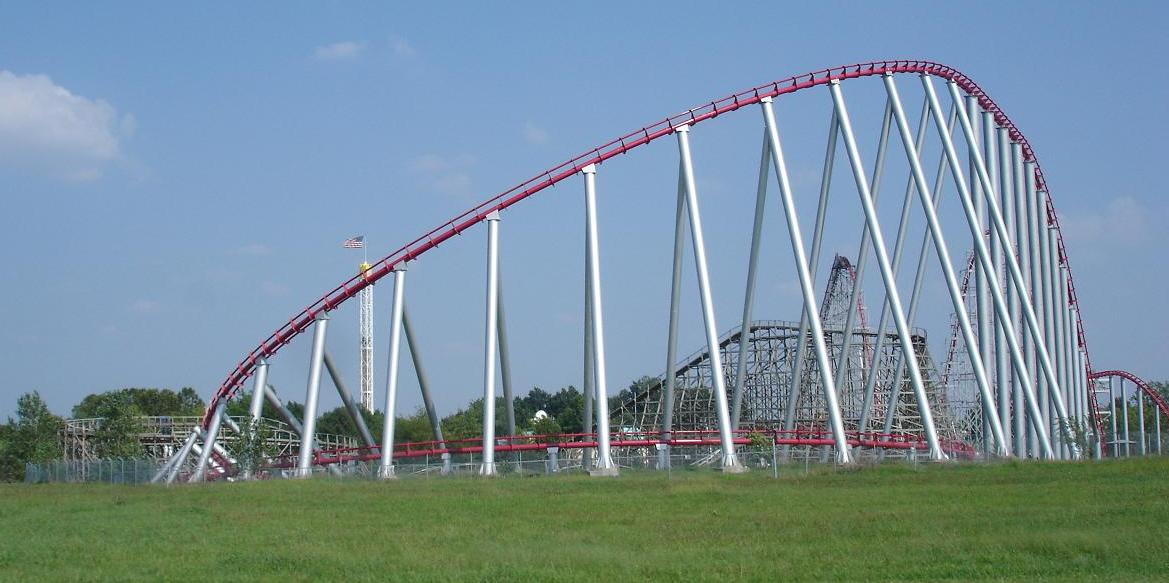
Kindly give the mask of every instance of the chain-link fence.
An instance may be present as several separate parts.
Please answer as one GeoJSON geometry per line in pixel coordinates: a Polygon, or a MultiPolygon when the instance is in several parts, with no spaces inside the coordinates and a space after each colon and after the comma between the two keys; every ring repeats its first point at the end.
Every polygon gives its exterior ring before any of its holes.
{"type": "Polygon", "coordinates": [[[110,459],[112,460],[55,461],[38,464],[28,463],[25,467],[25,483],[99,483],[122,484],[147,484],[162,466],[162,462],[151,459],[110,459]]]}
{"type": "MultiPolygon", "coordinates": [[[[668,476],[678,473],[719,471],[720,455],[718,448],[675,447],[665,452],[650,448],[613,448],[613,460],[621,472],[659,472],[668,476]]],[[[737,448],[738,462],[750,471],[776,477],[828,470],[838,467],[832,447],[794,447],[784,454],[782,446],[760,445],[737,448]]],[[[497,452],[494,461],[495,476],[502,478],[583,474],[593,467],[591,450],[549,448],[543,451],[497,452]]],[[[395,459],[393,476],[400,479],[420,479],[479,476],[482,469],[482,458],[468,453],[445,457],[438,456],[395,459]]],[[[313,467],[313,477],[337,479],[379,479],[379,461],[352,461],[325,467],[313,467]]],[[[876,452],[857,457],[857,461],[866,464],[885,462],[892,463],[927,464],[930,460],[924,455],[902,452],[896,457],[881,458],[876,452]]],[[[261,472],[261,477],[269,479],[291,478],[299,475],[292,469],[268,469],[261,472]]]]}
{"type": "MultiPolygon", "coordinates": [[[[147,459],[60,461],[26,465],[25,483],[86,483],[147,484],[162,468],[164,461],[147,459]]],[[[716,447],[692,447],[676,446],[665,450],[644,447],[612,449],[613,461],[620,471],[675,473],[718,471],[722,452],[716,447]]],[[[495,453],[494,474],[502,478],[583,474],[594,468],[595,451],[588,449],[568,449],[551,447],[540,450],[495,453]]],[[[810,472],[818,468],[833,468],[837,467],[834,447],[828,446],[782,446],[768,443],[736,448],[739,463],[753,472],[761,472],[776,477],[810,472]]],[[[422,479],[453,476],[480,476],[484,464],[481,456],[474,454],[454,454],[445,456],[427,456],[395,459],[393,476],[405,479],[422,479]]],[[[311,473],[322,478],[345,479],[379,479],[379,461],[350,461],[325,467],[315,466],[311,473]]],[[[853,449],[855,461],[865,464],[887,462],[928,463],[927,457],[909,449],[886,457],[881,450],[853,449]]],[[[298,476],[294,469],[265,468],[257,476],[262,479],[278,479],[298,476]]]]}

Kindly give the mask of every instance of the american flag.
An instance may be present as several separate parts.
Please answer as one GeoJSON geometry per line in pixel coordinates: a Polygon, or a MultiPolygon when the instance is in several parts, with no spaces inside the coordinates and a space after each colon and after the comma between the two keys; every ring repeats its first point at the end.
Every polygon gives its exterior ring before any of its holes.
{"type": "Polygon", "coordinates": [[[343,242],[343,247],[346,248],[359,249],[364,248],[364,235],[360,235],[348,239],[343,242]]]}

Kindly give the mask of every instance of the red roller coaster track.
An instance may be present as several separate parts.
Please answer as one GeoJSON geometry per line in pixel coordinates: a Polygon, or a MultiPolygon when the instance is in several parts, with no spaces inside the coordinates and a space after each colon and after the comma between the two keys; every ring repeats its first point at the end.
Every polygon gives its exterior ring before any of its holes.
{"type": "MultiPolygon", "coordinates": [[[[203,426],[207,427],[219,402],[232,397],[254,371],[259,359],[271,357],[312,324],[316,316],[333,310],[365,288],[393,271],[396,266],[417,258],[451,238],[483,221],[492,211],[501,211],[576,174],[589,164],[598,164],[674,132],[677,127],[696,124],[759,102],[764,98],[783,95],[841,80],[887,74],[924,74],[955,82],[967,94],[975,97],[983,109],[992,113],[997,123],[1008,130],[1011,138],[1022,146],[1025,161],[1035,162],[1035,177],[1037,189],[1048,191],[1041,167],[1026,137],[989,96],[970,78],[952,67],[928,61],[898,60],[864,63],[826,69],[769,83],[704,104],[629,133],[572,158],[490,198],[410,242],[374,263],[372,268],[345,281],[299,312],[257,346],[230,372],[212,397],[202,419],[203,426]]],[[[1070,303],[1078,305],[1062,234],[1058,238],[1059,261],[1067,266],[1070,303]]],[[[1082,321],[1077,310],[1077,343],[1086,350],[1086,341],[1082,321]]],[[[1046,211],[1049,224],[1059,228],[1055,211],[1049,197],[1046,211]]],[[[1089,401],[1098,430],[1100,422],[1094,398],[1089,401]]],[[[1158,401],[1158,406],[1168,414],[1163,401],[1158,401]]],[[[1090,358],[1086,366],[1091,371],[1090,358]]]]}
{"type": "MultiPolygon", "coordinates": [[[[1114,377],[1120,377],[1130,381],[1136,385],[1141,391],[1145,393],[1161,412],[1164,416],[1169,417],[1169,403],[1167,403],[1163,396],[1142,379],[1131,373],[1121,370],[1107,370],[1105,371],[1091,372],[1089,375],[1089,380],[1095,380],[1101,378],[1114,377]]],[[[1088,399],[1092,402],[1096,399],[1088,399]]]]}

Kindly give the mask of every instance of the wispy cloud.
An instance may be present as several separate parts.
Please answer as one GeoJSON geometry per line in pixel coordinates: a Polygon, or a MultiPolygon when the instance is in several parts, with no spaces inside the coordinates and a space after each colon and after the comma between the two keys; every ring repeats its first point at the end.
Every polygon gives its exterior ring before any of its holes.
{"type": "Polygon", "coordinates": [[[314,49],[313,55],[313,59],[317,61],[333,61],[354,59],[361,55],[365,48],[365,43],[353,41],[344,41],[327,45],[319,46],[314,49]]]}
{"type": "Polygon", "coordinates": [[[1153,222],[1158,214],[1163,214],[1149,208],[1141,201],[1131,196],[1118,196],[1109,201],[1104,209],[1087,209],[1083,212],[1069,214],[1061,218],[1063,228],[1067,230],[1068,236],[1080,241],[1124,243],[1128,244],[1146,242],[1153,233],[1153,222]]]}
{"type": "Polygon", "coordinates": [[[415,158],[409,162],[408,168],[410,172],[418,177],[424,187],[436,193],[453,196],[466,194],[471,190],[473,183],[469,170],[478,162],[475,157],[468,155],[460,155],[452,157],[445,157],[434,154],[427,154],[415,158]]]}
{"type": "Polygon", "coordinates": [[[398,35],[392,35],[390,38],[390,45],[394,55],[400,58],[409,58],[416,55],[416,50],[409,42],[406,38],[398,35]]]}
{"type": "Polygon", "coordinates": [[[55,83],[47,75],[18,75],[0,69],[0,165],[23,171],[71,180],[84,181],[99,178],[107,166],[121,157],[121,138],[131,136],[136,128],[136,120],[129,114],[120,116],[113,106],[103,100],[92,100],[75,94],[55,83]]]}
{"type": "Polygon", "coordinates": [[[530,144],[537,145],[545,144],[548,140],[549,137],[547,131],[529,121],[524,123],[522,127],[522,134],[526,142],[530,144]]]}

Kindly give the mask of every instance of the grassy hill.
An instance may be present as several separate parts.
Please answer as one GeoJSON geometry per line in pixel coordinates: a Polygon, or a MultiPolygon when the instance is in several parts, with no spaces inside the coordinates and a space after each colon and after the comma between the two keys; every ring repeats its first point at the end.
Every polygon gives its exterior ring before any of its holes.
{"type": "Polygon", "coordinates": [[[707,471],[676,471],[671,475],[628,472],[615,480],[572,476],[483,479],[402,479],[392,482],[311,480],[166,487],[78,485],[0,485],[0,580],[72,579],[493,580],[505,581],[754,580],[894,579],[1149,580],[1169,578],[1169,458],[1102,462],[913,467],[900,465],[836,472],[827,469],[804,476],[802,467],[773,479],[767,471],[727,477],[707,471]]]}

